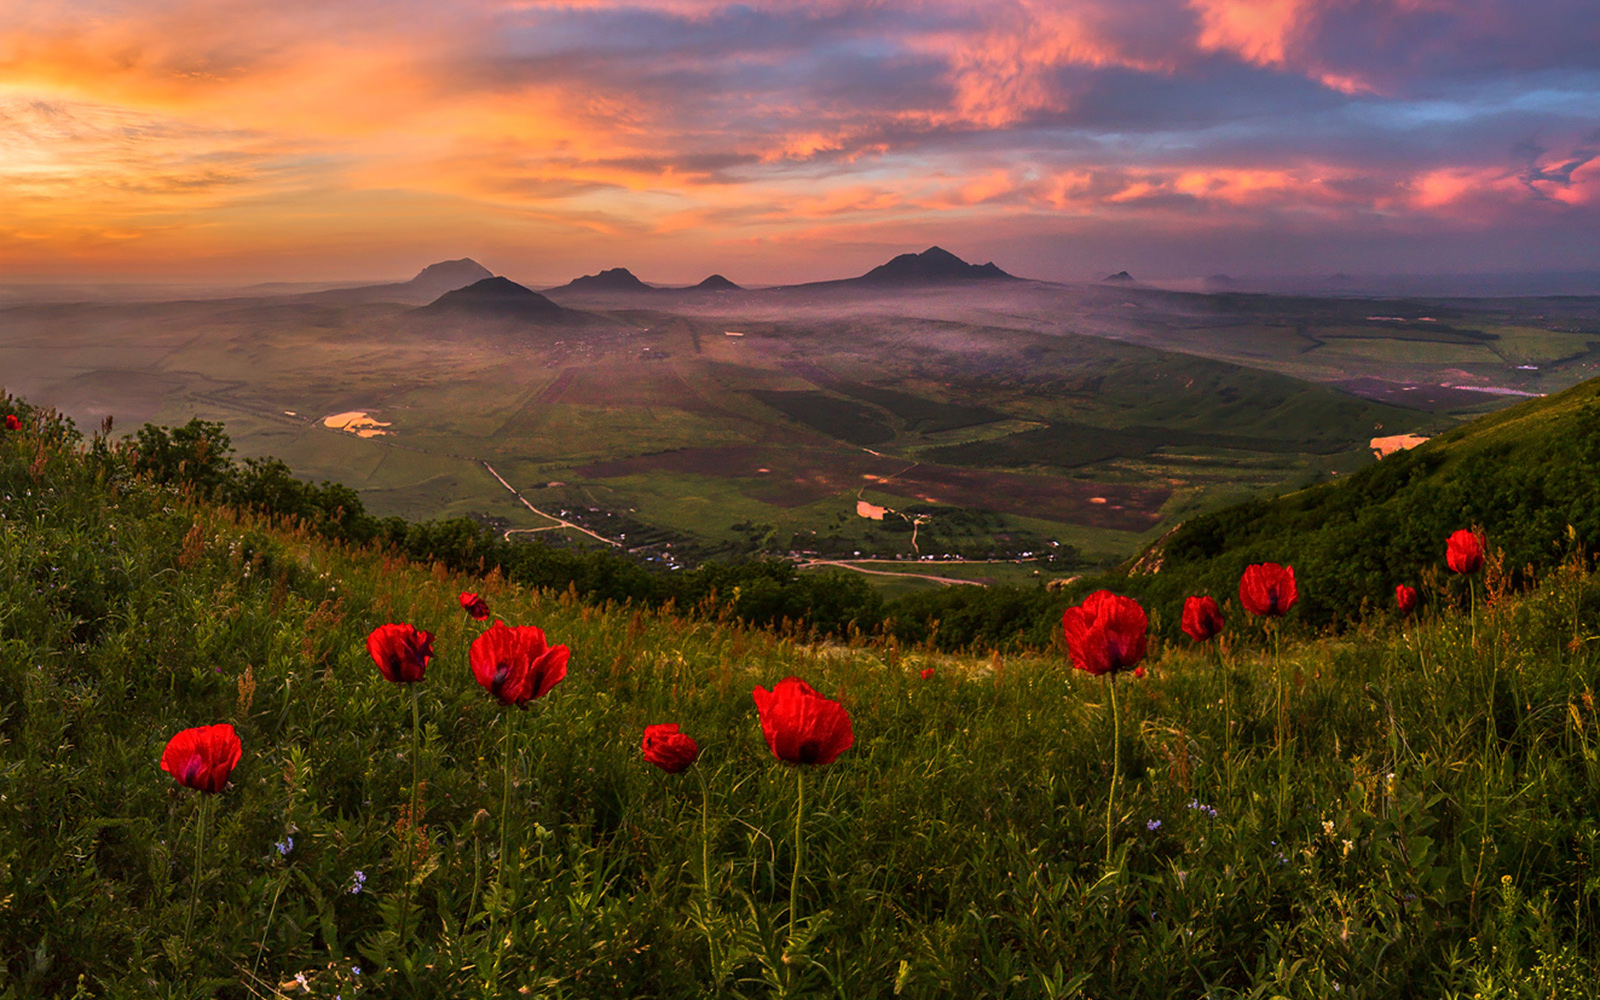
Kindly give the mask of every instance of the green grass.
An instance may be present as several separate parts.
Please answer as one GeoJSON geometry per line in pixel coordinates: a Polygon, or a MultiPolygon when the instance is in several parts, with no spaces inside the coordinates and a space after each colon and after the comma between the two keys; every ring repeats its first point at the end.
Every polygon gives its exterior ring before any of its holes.
{"type": "Polygon", "coordinates": [[[1599,662],[1600,582],[1575,563],[1523,595],[1491,586],[1492,603],[1471,618],[1444,586],[1429,591],[1420,623],[1377,620],[1337,639],[1290,634],[1277,668],[1261,630],[1233,615],[1221,666],[1187,645],[1152,644],[1148,678],[1119,680],[1121,763],[1108,865],[1104,825],[1113,758],[1107,682],[1072,671],[1062,656],[949,658],[869,639],[828,646],[719,621],[715,604],[690,615],[605,606],[337,547],[128,478],[124,459],[101,441],[89,459],[33,420],[0,442],[0,996],[267,997],[302,975],[312,996],[789,997],[1517,997],[1594,995],[1599,962],[1599,662]],[[505,713],[470,678],[465,650],[478,631],[454,598],[476,589],[509,624],[537,624],[574,651],[569,676],[504,738],[505,713]],[[769,756],[749,692],[794,673],[849,708],[857,742],[834,764],[798,775],[769,756]],[[155,765],[167,737],[183,728],[228,720],[240,731],[245,756],[207,815],[155,765]],[[390,620],[434,630],[437,656],[419,689],[422,738],[413,762],[408,693],[380,679],[362,645],[368,630],[390,620]],[[709,806],[705,840],[696,777],[663,775],[640,761],[639,733],[650,722],[677,722],[700,742],[709,806]],[[403,830],[414,765],[421,779],[426,853],[409,882],[403,830]],[[788,912],[797,777],[807,788],[798,913],[788,912]],[[1277,677],[1289,719],[1283,752],[1276,748],[1277,677]],[[192,935],[183,932],[192,894],[199,902],[192,935]]]}

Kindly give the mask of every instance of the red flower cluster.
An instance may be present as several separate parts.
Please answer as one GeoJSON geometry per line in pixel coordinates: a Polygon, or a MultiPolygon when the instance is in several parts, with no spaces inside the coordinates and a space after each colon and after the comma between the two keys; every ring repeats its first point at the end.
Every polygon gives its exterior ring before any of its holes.
{"type": "Polygon", "coordinates": [[[925,667],[920,673],[921,678],[925,681],[932,679],[935,675],[935,668],[931,667],[925,667]]]}
{"type": "Polygon", "coordinates": [[[1074,667],[1097,676],[1132,668],[1144,657],[1147,647],[1148,618],[1142,607],[1133,599],[1104,590],[1089,594],[1080,605],[1066,609],[1062,621],[1064,635],[1074,667]]]}
{"type": "Polygon", "coordinates": [[[1222,631],[1224,620],[1216,601],[1211,596],[1188,596],[1185,601],[1181,619],[1182,630],[1195,642],[1204,642],[1216,636],[1222,631]]]}
{"type": "Polygon", "coordinates": [[[490,610],[486,602],[479,594],[470,592],[462,592],[459,596],[459,601],[464,611],[475,620],[480,621],[487,620],[490,615],[490,610]]]}
{"type": "Polygon", "coordinates": [[[1239,593],[1241,604],[1253,614],[1260,616],[1283,616],[1292,606],[1298,597],[1293,567],[1269,563],[1248,566],[1240,578],[1239,593]]]}
{"type": "Polygon", "coordinates": [[[566,645],[549,646],[542,630],[535,626],[507,627],[498,619],[492,627],[472,642],[469,652],[470,666],[478,683],[503,704],[524,707],[528,701],[543,697],[566,676],[570,650],[566,645]]]}
{"type": "Polygon", "coordinates": [[[9,431],[15,431],[20,430],[22,424],[16,415],[12,414],[5,417],[5,429],[9,431]]]}
{"type": "Polygon", "coordinates": [[[1459,574],[1470,574],[1478,572],[1483,567],[1485,556],[1485,539],[1480,533],[1466,529],[1460,529],[1451,534],[1447,540],[1446,562],[1450,569],[1459,574]]]}
{"type": "Polygon", "coordinates": [[[179,785],[207,793],[219,793],[226,785],[232,770],[243,756],[241,743],[233,727],[229,723],[185,729],[173,736],[165,748],[160,763],[161,768],[169,773],[179,785]]]}
{"type": "Polygon", "coordinates": [[[368,651],[384,678],[394,683],[414,683],[422,680],[433,653],[432,645],[434,636],[430,632],[418,630],[411,625],[390,623],[380,626],[367,636],[368,651]]]}
{"type": "Polygon", "coordinates": [[[752,694],[757,707],[765,739],[774,756],[787,763],[813,765],[830,763],[854,743],[849,714],[842,705],[821,695],[799,678],[790,676],[781,681],[770,691],[757,685],[752,694]]]}
{"type": "Polygon", "coordinates": [[[696,762],[700,749],[693,738],[680,732],[678,724],[656,724],[645,727],[641,744],[642,753],[645,760],[670,774],[680,773],[696,762]]]}
{"type": "Polygon", "coordinates": [[[1416,589],[1403,584],[1395,587],[1397,609],[1403,615],[1409,614],[1415,609],[1418,598],[1418,593],[1416,589]]]}

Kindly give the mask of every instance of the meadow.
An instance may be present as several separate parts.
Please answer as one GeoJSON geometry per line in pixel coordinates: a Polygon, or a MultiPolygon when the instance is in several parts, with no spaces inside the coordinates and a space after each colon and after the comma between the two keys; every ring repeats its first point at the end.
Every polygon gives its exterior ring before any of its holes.
{"type": "MultiPolygon", "coordinates": [[[[1600,730],[1594,698],[1600,587],[1583,552],[1521,589],[1492,557],[1482,579],[1435,573],[1415,619],[1380,613],[1339,634],[1312,633],[1290,610],[1280,639],[1226,599],[1227,628],[1213,649],[1153,629],[1145,676],[1089,677],[1055,647],[1029,655],[945,655],[866,633],[827,643],[801,630],[746,628],[713,596],[696,607],[601,605],[401,557],[393,550],[332,545],[306,527],[220,506],[138,476],[128,445],[99,434],[80,444],[46,413],[30,412],[0,443],[0,996],[1097,997],[1539,997],[1594,995],[1600,730]],[[479,592],[508,625],[536,625],[573,652],[567,677],[526,712],[499,707],[467,670],[467,647],[487,627],[462,613],[459,592],[479,592]],[[828,765],[787,767],[768,752],[751,693],[795,675],[849,711],[855,744],[828,765]],[[156,764],[173,733],[226,721],[244,748],[228,788],[213,797],[180,788],[156,764]],[[386,622],[408,622],[437,636],[425,679],[407,689],[382,679],[364,641],[386,622]],[[641,733],[651,723],[678,723],[703,749],[690,771],[667,775],[641,759],[641,733]]],[[[1302,596],[1324,584],[1303,574],[1302,596]]]]}

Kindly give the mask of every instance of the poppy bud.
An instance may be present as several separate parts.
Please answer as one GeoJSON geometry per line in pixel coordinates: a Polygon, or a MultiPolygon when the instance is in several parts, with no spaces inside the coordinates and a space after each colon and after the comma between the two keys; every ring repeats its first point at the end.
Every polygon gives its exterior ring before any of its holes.
{"type": "Polygon", "coordinates": [[[1414,609],[1417,603],[1418,593],[1415,588],[1405,585],[1397,585],[1395,589],[1397,607],[1401,614],[1410,614],[1414,609]]]}
{"type": "Polygon", "coordinates": [[[1253,614],[1260,616],[1283,616],[1292,606],[1298,597],[1293,567],[1269,563],[1248,566],[1240,578],[1239,593],[1241,604],[1253,614]]]}
{"type": "Polygon", "coordinates": [[[570,651],[566,645],[550,647],[541,629],[531,626],[511,628],[498,621],[474,641],[469,648],[469,661],[476,680],[502,704],[524,707],[528,701],[543,697],[566,676],[570,651]]]}
{"type": "Polygon", "coordinates": [[[1185,601],[1181,621],[1182,630],[1196,642],[1204,642],[1218,635],[1223,628],[1224,620],[1216,601],[1209,596],[1188,596],[1185,601]]]}
{"type": "Polygon", "coordinates": [[[367,646],[369,653],[385,679],[397,683],[413,683],[423,679],[427,665],[433,654],[433,635],[426,631],[420,631],[408,624],[390,624],[380,625],[367,636],[367,646]]]}
{"type": "Polygon", "coordinates": [[[490,610],[486,602],[479,594],[470,592],[462,592],[459,596],[459,601],[464,611],[475,620],[480,621],[487,620],[490,615],[490,610]]]}
{"type": "Polygon", "coordinates": [[[678,724],[656,724],[645,727],[641,744],[642,753],[645,760],[670,774],[680,773],[696,762],[700,751],[695,741],[686,734],[680,733],[678,724]]]}
{"type": "Polygon", "coordinates": [[[1451,534],[1447,541],[1446,561],[1449,568],[1459,574],[1470,574],[1478,572],[1484,564],[1484,537],[1479,533],[1466,529],[1460,529],[1451,534]]]}
{"type": "Polygon", "coordinates": [[[752,695],[757,706],[764,737],[773,754],[785,763],[814,765],[830,763],[853,744],[853,734],[848,713],[842,705],[821,695],[798,677],[786,677],[770,691],[760,686],[754,688],[752,695]]]}
{"type": "Polygon", "coordinates": [[[186,729],[173,736],[166,746],[160,761],[161,768],[169,773],[179,785],[208,793],[219,793],[226,785],[232,770],[242,757],[242,745],[234,729],[229,723],[186,729]]]}
{"type": "Polygon", "coordinates": [[[1147,647],[1148,617],[1136,600],[1104,590],[1089,594],[1080,606],[1066,608],[1062,620],[1064,635],[1074,667],[1096,676],[1132,668],[1144,657],[1147,647]]]}

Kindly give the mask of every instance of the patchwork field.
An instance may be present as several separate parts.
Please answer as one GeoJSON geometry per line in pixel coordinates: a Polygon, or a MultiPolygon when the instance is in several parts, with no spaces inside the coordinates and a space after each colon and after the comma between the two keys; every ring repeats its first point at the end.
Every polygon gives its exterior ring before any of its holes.
{"type": "Polygon", "coordinates": [[[979,556],[1048,546],[1084,563],[1121,558],[1193,512],[1350,472],[1371,461],[1372,436],[1436,433],[1464,415],[1577,382],[1600,365],[1600,310],[1593,301],[1407,302],[1184,295],[1139,288],[1076,288],[1021,282],[995,296],[939,290],[873,296],[788,289],[689,299],[561,299],[589,316],[560,326],[427,319],[398,304],[288,297],[175,303],[13,305],[0,311],[0,383],[93,426],[110,414],[120,430],[199,418],[224,422],[241,454],[280,456],[302,475],[352,485],[374,511],[418,518],[470,515],[513,531],[550,525],[522,501],[605,533],[601,520],[685,551],[810,551],[891,558],[926,554],[925,543],[979,556]],[[859,500],[888,512],[880,521],[859,515],[859,500]],[[354,412],[366,418],[330,428],[328,418],[354,412]]]}

